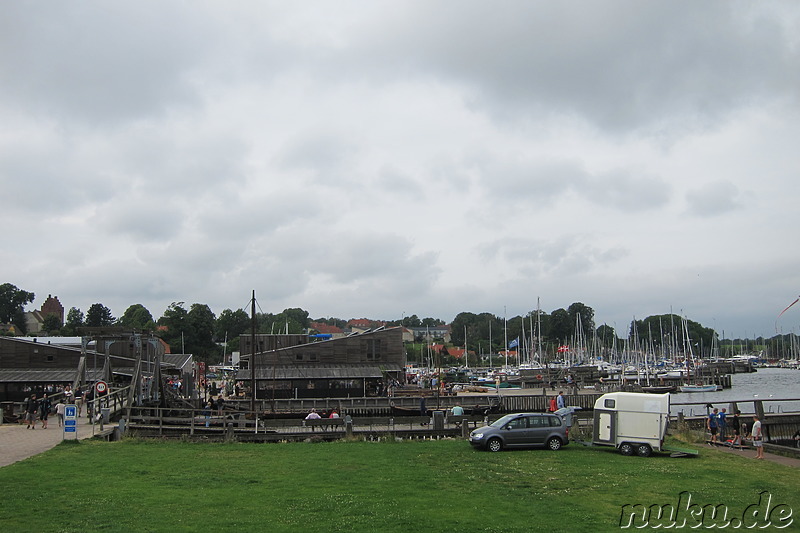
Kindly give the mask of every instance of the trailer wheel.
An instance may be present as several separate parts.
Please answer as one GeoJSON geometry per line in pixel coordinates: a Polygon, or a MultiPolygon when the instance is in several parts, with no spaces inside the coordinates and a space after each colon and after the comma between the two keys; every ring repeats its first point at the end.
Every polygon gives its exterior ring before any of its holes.
{"type": "Polygon", "coordinates": [[[652,448],[647,444],[641,444],[637,446],[636,451],[637,455],[641,457],[649,457],[652,453],[652,448]]]}
{"type": "Polygon", "coordinates": [[[497,452],[501,450],[502,448],[502,441],[498,438],[491,438],[487,443],[487,450],[491,452],[497,452]]]}
{"type": "Polygon", "coordinates": [[[625,456],[631,456],[634,454],[635,450],[633,445],[629,443],[624,443],[620,445],[619,450],[620,453],[625,456]]]}
{"type": "Polygon", "coordinates": [[[547,445],[550,450],[555,451],[559,450],[562,446],[562,441],[557,437],[553,437],[547,441],[547,445]]]}

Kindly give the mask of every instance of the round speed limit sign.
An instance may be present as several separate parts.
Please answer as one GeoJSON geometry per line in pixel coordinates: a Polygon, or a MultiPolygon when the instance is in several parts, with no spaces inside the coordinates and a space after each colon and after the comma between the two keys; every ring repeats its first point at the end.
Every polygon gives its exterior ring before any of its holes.
{"type": "Polygon", "coordinates": [[[108,386],[106,382],[102,381],[98,381],[95,385],[95,389],[98,394],[101,395],[106,394],[108,391],[108,386]]]}

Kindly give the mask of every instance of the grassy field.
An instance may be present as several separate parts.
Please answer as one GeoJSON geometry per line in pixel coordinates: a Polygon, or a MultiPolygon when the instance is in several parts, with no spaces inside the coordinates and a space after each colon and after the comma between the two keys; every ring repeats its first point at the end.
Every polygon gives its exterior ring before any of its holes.
{"type": "Polygon", "coordinates": [[[768,462],[751,460],[702,447],[699,458],[685,459],[624,457],[606,448],[587,448],[573,444],[559,451],[527,450],[496,453],[476,452],[465,441],[351,442],[277,444],[212,444],[126,440],[115,443],[93,442],[65,443],[46,453],[0,469],[0,485],[5,489],[0,507],[0,532],[96,531],[321,531],[451,531],[455,532],[618,531],[623,504],[677,504],[680,492],[689,491],[694,504],[726,505],[731,516],[740,516],[749,505],[758,503],[761,491],[769,491],[774,501],[800,512],[800,471],[768,462]]]}

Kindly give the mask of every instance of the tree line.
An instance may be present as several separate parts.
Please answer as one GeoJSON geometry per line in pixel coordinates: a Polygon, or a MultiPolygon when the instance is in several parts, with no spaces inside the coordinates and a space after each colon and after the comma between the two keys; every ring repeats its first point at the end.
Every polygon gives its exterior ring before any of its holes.
{"type": "MultiPolygon", "coordinates": [[[[451,323],[451,345],[462,347],[467,343],[468,350],[478,353],[501,353],[505,348],[542,347],[543,354],[556,354],[559,346],[579,344],[587,348],[617,349],[652,349],[663,353],[674,347],[684,351],[687,338],[695,355],[710,355],[714,349],[720,348],[721,354],[736,347],[754,351],[764,349],[774,353],[793,345],[791,341],[778,336],[771,339],[740,339],[720,341],[716,332],[696,322],[671,314],[650,316],[642,320],[633,320],[622,335],[606,324],[595,327],[595,310],[580,301],[566,307],[547,312],[536,310],[509,318],[489,313],[460,312],[451,323]]],[[[171,346],[173,352],[193,353],[198,360],[215,363],[221,360],[223,354],[239,350],[239,336],[251,332],[252,319],[244,309],[225,309],[217,316],[207,304],[172,302],[157,320],[143,304],[133,304],[117,319],[110,309],[101,303],[92,304],[85,313],[75,306],[68,309],[63,325],[58,317],[51,315],[44,317],[43,331],[50,335],[79,336],[82,328],[116,326],[155,333],[171,346]]],[[[308,312],[300,308],[290,308],[278,313],[256,313],[256,333],[312,334],[311,323],[317,322],[344,328],[348,320],[332,317],[311,319],[308,312]]],[[[8,282],[0,285],[0,324],[11,323],[25,335],[24,306],[34,301],[34,293],[22,290],[8,282]]],[[[436,318],[411,315],[384,322],[388,326],[421,327],[445,325],[445,321],[436,318]]]]}

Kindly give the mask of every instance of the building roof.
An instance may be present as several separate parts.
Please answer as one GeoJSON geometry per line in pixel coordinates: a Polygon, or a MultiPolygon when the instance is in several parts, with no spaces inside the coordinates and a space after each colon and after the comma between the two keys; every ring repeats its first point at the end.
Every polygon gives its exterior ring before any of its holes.
{"type": "Polygon", "coordinates": [[[177,368],[184,368],[187,364],[191,362],[193,358],[193,354],[177,354],[167,353],[162,356],[162,362],[171,365],[175,366],[177,368]]]}
{"type": "MultiPolygon", "coordinates": [[[[34,370],[28,369],[0,370],[0,383],[5,382],[17,382],[30,383],[37,382],[46,383],[71,382],[75,379],[77,372],[77,368],[54,368],[52,369],[38,369],[34,370]]],[[[87,367],[86,372],[87,380],[92,381],[102,378],[103,370],[102,368],[95,369],[87,367]]],[[[114,369],[115,373],[118,369],[114,369]]]]}
{"type": "Polygon", "coordinates": [[[360,319],[350,319],[347,324],[348,327],[367,328],[385,326],[387,322],[367,319],[365,317],[360,319]]]}
{"type": "MultiPolygon", "coordinates": [[[[342,379],[365,378],[381,378],[385,372],[396,372],[402,369],[397,365],[315,365],[311,366],[297,365],[278,365],[266,367],[256,367],[256,380],[316,379],[342,379]]],[[[241,380],[251,379],[250,370],[244,369],[237,372],[236,379],[241,380]]]]}
{"type": "Polygon", "coordinates": [[[316,322],[312,322],[310,325],[311,328],[317,331],[322,334],[339,334],[343,333],[343,330],[337,326],[323,323],[316,322]]]}

